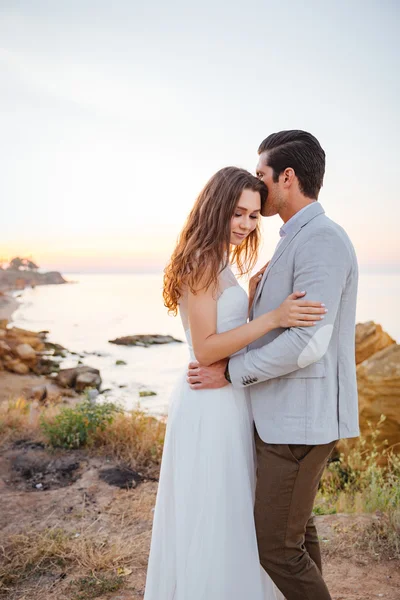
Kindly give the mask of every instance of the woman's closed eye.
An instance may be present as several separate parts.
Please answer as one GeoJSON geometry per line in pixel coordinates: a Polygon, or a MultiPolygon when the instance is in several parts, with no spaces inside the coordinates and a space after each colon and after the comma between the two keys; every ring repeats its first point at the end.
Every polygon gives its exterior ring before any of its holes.
{"type": "MultiPolygon", "coordinates": [[[[250,215],[250,218],[253,219],[257,219],[258,217],[258,215],[250,215]]],[[[234,216],[236,217],[240,217],[244,215],[236,213],[235,214],[234,216]]]]}

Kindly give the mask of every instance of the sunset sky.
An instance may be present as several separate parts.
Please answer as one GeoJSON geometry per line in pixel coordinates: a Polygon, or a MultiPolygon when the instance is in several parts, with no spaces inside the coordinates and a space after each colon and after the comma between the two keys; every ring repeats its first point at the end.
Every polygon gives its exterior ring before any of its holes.
{"type": "MultiPolygon", "coordinates": [[[[265,0],[140,1],[134,0],[71,0],[60,2],[33,0],[0,0],[0,189],[2,212],[0,256],[31,255],[44,268],[73,272],[160,271],[167,260],[177,234],[199,190],[216,170],[231,163],[255,171],[258,143],[271,132],[293,128],[307,129],[318,137],[327,154],[327,172],[320,200],[329,216],[344,226],[353,240],[362,267],[386,271],[400,269],[399,217],[400,108],[400,4],[395,0],[289,0],[280,2],[265,0]]],[[[265,222],[262,261],[269,258],[278,239],[279,219],[275,217],[265,222]]]]}

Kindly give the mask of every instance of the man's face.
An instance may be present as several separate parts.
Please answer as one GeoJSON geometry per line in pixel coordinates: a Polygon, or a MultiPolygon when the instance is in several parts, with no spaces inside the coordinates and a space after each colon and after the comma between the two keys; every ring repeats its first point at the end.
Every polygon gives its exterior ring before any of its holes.
{"type": "Polygon", "coordinates": [[[280,184],[280,178],[277,183],[273,181],[273,170],[267,163],[267,153],[265,152],[259,156],[259,160],[256,169],[256,175],[266,186],[268,191],[268,195],[261,214],[264,216],[272,216],[278,214],[285,204],[285,197],[280,184]]]}

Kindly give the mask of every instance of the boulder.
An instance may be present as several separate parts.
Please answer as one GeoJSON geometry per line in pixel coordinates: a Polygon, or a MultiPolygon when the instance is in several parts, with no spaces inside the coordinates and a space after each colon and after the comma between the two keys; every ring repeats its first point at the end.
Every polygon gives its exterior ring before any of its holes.
{"type": "Polygon", "coordinates": [[[69,368],[67,369],[60,369],[57,375],[56,379],[56,383],[62,387],[69,388],[74,386],[76,379],[78,373],[76,368],[69,368]]]}
{"type": "Polygon", "coordinates": [[[382,327],[372,321],[364,323],[360,323],[356,325],[356,364],[358,365],[383,349],[397,343],[387,333],[383,331],[382,327]]]}
{"type": "Polygon", "coordinates": [[[12,352],[10,347],[4,340],[0,340],[0,357],[7,356],[5,355],[10,355],[12,352]]]}
{"type": "Polygon", "coordinates": [[[12,358],[8,356],[7,356],[5,357],[4,358],[4,364],[6,369],[12,372],[23,375],[29,373],[29,367],[24,363],[18,359],[16,358],[12,358]]]}
{"type": "Polygon", "coordinates": [[[0,328],[1,330],[5,330],[6,329],[8,324],[8,320],[6,319],[0,319],[0,328]]]}
{"type": "Polygon", "coordinates": [[[74,388],[82,392],[87,387],[94,387],[99,388],[101,384],[100,370],[87,366],[82,366],[68,369],[61,369],[57,375],[55,380],[61,387],[74,388]],[[91,375],[88,377],[80,377],[84,375],[91,375]]]}
{"type": "Polygon", "coordinates": [[[43,351],[45,348],[42,338],[37,333],[22,329],[14,327],[7,330],[7,340],[10,344],[14,341],[14,344],[28,344],[36,351],[43,351]]]}
{"type": "Polygon", "coordinates": [[[383,414],[386,418],[379,428],[379,433],[376,440],[378,445],[386,440],[388,441],[388,447],[392,447],[396,452],[400,454],[400,345],[395,343],[376,353],[357,367],[357,374],[359,398],[360,427],[362,432],[368,439],[370,432],[368,422],[375,426],[383,414]]]}
{"type": "Polygon", "coordinates": [[[77,392],[83,392],[87,388],[94,388],[99,389],[101,385],[101,378],[99,373],[89,372],[85,372],[87,373],[82,373],[77,376],[75,384],[75,388],[77,392]]]}
{"type": "Polygon", "coordinates": [[[50,358],[45,357],[41,356],[37,361],[34,367],[32,367],[32,371],[38,375],[49,375],[52,373],[58,373],[60,368],[60,363],[57,361],[50,358]]]}
{"type": "Polygon", "coordinates": [[[176,342],[178,343],[182,343],[180,340],[168,335],[161,335],[155,334],[153,335],[136,335],[128,336],[117,338],[113,340],[109,340],[109,343],[118,344],[116,345],[138,346],[147,347],[151,345],[164,344],[176,342]]]}
{"type": "Polygon", "coordinates": [[[30,345],[26,343],[23,343],[16,346],[16,352],[19,358],[24,361],[29,362],[36,361],[36,353],[34,349],[30,345]]]}

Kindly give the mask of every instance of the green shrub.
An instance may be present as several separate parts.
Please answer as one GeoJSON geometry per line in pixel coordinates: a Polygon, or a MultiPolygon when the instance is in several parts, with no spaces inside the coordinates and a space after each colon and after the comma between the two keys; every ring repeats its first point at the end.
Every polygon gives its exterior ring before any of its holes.
{"type": "Polygon", "coordinates": [[[69,449],[78,448],[90,444],[92,436],[99,430],[104,430],[107,424],[112,422],[116,414],[121,412],[121,408],[115,404],[110,402],[106,402],[99,404],[92,403],[87,399],[73,408],[63,408],[59,414],[52,420],[41,418],[41,428],[50,446],[69,449]]]}

